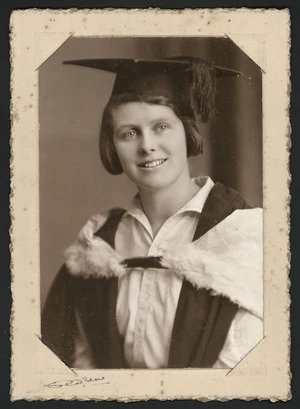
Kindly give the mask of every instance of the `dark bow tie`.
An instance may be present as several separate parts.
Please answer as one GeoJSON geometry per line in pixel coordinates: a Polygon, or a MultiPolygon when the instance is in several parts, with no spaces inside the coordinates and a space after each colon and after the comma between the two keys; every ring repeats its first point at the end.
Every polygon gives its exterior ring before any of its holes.
{"type": "Polygon", "coordinates": [[[161,256],[148,256],[150,257],[146,257],[128,258],[123,260],[121,264],[126,268],[150,268],[163,269],[167,269],[167,267],[166,267],[161,264],[162,258],[161,256]]]}

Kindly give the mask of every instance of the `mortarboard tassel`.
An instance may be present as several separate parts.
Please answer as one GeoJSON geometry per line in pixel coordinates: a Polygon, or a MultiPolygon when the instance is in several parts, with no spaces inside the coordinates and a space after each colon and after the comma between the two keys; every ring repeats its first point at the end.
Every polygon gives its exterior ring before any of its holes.
{"type": "Polygon", "coordinates": [[[192,107],[194,111],[196,119],[202,122],[207,122],[215,118],[215,107],[216,85],[216,72],[214,68],[206,62],[199,60],[193,60],[191,68],[193,75],[192,80],[191,99],[192,107]]]}

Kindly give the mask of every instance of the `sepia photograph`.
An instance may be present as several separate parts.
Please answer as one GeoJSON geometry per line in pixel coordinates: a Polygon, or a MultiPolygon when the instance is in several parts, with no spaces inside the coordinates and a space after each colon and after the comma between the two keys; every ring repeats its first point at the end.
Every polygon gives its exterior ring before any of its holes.
{"type": "Polygon", "coordinates": [[[70,367],[83,369],[104,368],[233,368],[263,338],[262,154],[262,70],[228,38],[81,38],[71,37],[39,68],[40,162],[40,196],[42,341],[70,367]]]}
{"type": "Polygon", "coordinates": [[[289,63],[288,59],[289,15],[287,11],[233,10],[199,10],[182,11],[124,10],[32,10],[16,11],[11,17],[12,81],[12,220],[12,355],[11,400],[163,400],[176,399],[215,400],[248,399],[289,400],[289,353],[288,162],[289,119],[286,113],[289,101],[288,86],[289,63]]]}

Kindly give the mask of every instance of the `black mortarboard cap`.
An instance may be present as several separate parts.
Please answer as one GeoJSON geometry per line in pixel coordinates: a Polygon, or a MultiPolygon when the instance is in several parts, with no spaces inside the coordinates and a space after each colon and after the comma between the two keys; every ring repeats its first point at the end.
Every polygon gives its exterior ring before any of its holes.
{"type": "Polygon", "coordinates": [[[172,58],[147,60],[139,59],[91,59],[64,61],[64,64],[70,64],[99,69],[115,73],[116,77],[111,95],[130,94],[146,95],[154,97],[165,96],[175,101],[180,108],[180,112],[182,116],[194,118],[202,122],[206,122],[214,116],[215,97],[216,87],[216,78],[226,76],[237,76],[242,74],[238,71],[218,66],[214,66],[210,64],[202,59],[194,57],[170,57],[172,58]]]}

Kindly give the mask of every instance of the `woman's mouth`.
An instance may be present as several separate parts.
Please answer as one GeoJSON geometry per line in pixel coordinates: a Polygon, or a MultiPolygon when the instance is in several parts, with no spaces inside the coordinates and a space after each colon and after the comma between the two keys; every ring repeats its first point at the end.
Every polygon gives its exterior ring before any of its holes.
{"type": "Polygon", "coordinates": [[[139,167],[146,168],[153,168],[157,167],[161,165],[165,162],[166,162],[167,159],[158,159],[160,160],[156,160],[144,162],[138,165],[139,167]]]}

